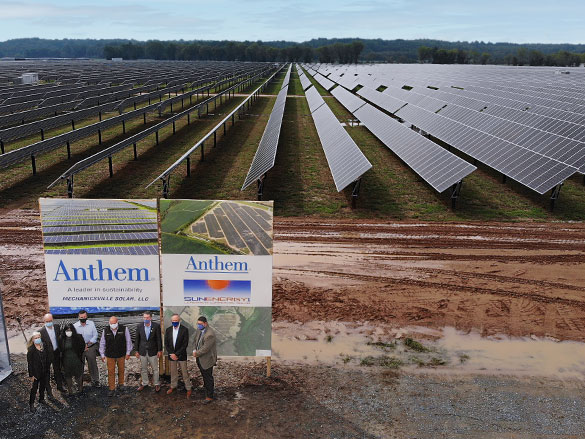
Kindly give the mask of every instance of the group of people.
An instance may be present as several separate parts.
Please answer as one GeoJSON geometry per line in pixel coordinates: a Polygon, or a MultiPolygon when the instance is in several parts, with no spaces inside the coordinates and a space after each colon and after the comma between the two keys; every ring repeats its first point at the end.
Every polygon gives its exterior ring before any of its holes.
{"type": "MultiPolygon", "coordinates": [[[[38,392],[40,404],[45,401],[45,392],[50,399],[54,398],[50,383],[50,371],[51,367],[58,391],[74,394],[73,381],[77,386],[77,392],[83,392],[83,374],[86,362],[93,386],[99,387],[99,371],[97,360],[99,356],[107,365],[109,396],[116,395],[116,368],[119,388],[124,388],[125,361],[130,359],[133,350],[135,356],[140,359],[141,371],[141,382],[136,391],[142,392],[149,384],[149,365],[152,370],[154,390],[158,393],[161,389],[158,362],[163,353],[163,342],[160,324],[152,321],[152,313],[147,311],[143,315],[143,323],[138,325],[134,342],[127,327],[119,323],[117,317],[112,316],[99,337],[95,324],[89,319],[86,310],[78,312],[78,322],[65,324],[63,328],[53,322],[53,316],[49,314],[44,315],[44,325],[40,331],[35,331],[30,339],[27,354],[28,370],[32,385],[29,402],[31,411],[35,411],[35,400],[38,392]]],[[[187,394],[187,399],[191,397],[192,387],[187,367],[187,351],[189,343],[189,330],[182,324],[179,314],[174,314],[171,319],[172,325],[165,330],[164,345],[170,365],[171,382],[167,394],[175,392],[178,386],[178,375],[180,370],[187,394]]],[[[209,326],[206,317],[202,316],[197,319],[197,326],[194,337],[194,349],[192,354],[201,373],[205,390],[205,399],[201,402],[208,404],[214,400],[214,387],[213,368],[217,362],[216,339],[214,330],[209,326]]]]}

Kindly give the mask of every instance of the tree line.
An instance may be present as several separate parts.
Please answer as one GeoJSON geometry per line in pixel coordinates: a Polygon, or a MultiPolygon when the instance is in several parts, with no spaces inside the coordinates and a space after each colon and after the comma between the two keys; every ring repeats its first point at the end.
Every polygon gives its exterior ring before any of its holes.
{"type": "Polygon", "coordinates": [[[479,41],[458,41],[454,42],[426,39],[408,40],[398,39],[394,40],[347,38],[339,39],[318,38],[301,43],[286,41],[205,41],[201,40],[187,41],[141,41],[122,39],[97,40],[93,39],[72,39],[54,40],[34,38],[25,38],[0,42],[0,57],[33,58],[107,58],[181,60],[224,60],[322,62],[352,63],[357,62],[389,62],[412,63],[418,62],[529,65],[547,65],[570,66],[584,62],[585,44],[532,44],[494,43],[479,41]]]}
{"type": "Polygon", "coordinates": [[[356,41],[349,43],[337,43],[314,48],[305,44],[296,44],[284,47],[276,47],[260,42],[226,42],[222,44],[207,44],[199,42],[186,43],[155,41],[149,41],[142,43],[131,42],[117,45],[111,44],[105,46],[103,52],[104,58],[144,59],[167,60],[207,60],[230,61],[249,61],[264,62],[268,61],[309,62],[317,61],[331,63],[357,63],[364,46],[362,42],[356,41]]]}
{"type": "MultiPolygon", "coordinates": [[[[545,54],[538,50],[528,50],[523,47],[519,47],[515,53],[509,53],[504,56],[503,63],[517,66],[521,65],[540,66],[578,66],[582,63],[585,63],[585,53],[572,53],[565,50],[561,50],[555,53],[545,54]]],[[[486,52],[480,53],[473,50],[465,50],[460,48],[447,50],[436,47],[419,46],[418,51],[418,61],[439,64],[487,64],[490,60],[491,54],[486,52]]]]}

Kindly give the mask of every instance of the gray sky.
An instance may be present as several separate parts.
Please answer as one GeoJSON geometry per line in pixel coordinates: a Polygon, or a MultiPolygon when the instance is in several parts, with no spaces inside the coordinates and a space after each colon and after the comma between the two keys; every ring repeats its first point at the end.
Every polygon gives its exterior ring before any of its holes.
{"type": "Polygon", "coordinates": [[[328,0],[243,0],[239,1],[223,0],[206,1],[194,0],[144,0],[137,2],[130,0],[84,0],[8,1],[0,0],[0,41],[24,37],[57,38],[130,38],[140,40],[156,39],[213,40],[286,40],[299,42],[321,37],[351,37],[393,39],[431,38],[452,41],[530,42],[551,43],[585,43],[585,31],[583,27],[585,12],[585,2],[576,0],[543,1],[539,0],[409,0],[364,1],[328,0]]]}

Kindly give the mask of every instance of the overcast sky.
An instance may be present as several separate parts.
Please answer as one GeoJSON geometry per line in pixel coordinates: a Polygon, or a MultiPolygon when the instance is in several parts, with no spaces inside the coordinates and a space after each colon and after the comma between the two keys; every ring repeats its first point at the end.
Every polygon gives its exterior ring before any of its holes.
{"type": "Polygon", "coordinates": [[[531,43],[585,43],[585,1],[581,0],[387,0],[383,1],[309,0],[242,0],[238,1],[224,0],[144,0],[137,2],[130,0],[82,0],[8,1],[0,0],[0,41],[24,37],[57,38],[125,38],[141,40],[156,39],[213,40],[286,40],[300,42],[321,37],[351,37],[393,39],[431,38],[452,41],[478,41],[531,43]]]}

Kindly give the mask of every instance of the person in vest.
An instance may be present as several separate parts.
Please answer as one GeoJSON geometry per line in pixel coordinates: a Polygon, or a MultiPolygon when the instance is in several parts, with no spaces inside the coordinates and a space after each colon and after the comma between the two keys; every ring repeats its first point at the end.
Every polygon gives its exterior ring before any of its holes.
{"type": "Polygon", "coordinates": [[[112,316],[109,320],[109,326],[104,329],[100,342],[99,350],[102,362],[107,361],[109,396],[114,396],[116,388],[115,376],[116,366],[118,369],[118,385],[121,389],[124,385],[124,380],[125,360],[129,359],[133,347],[130,334],[128,328],[118,323],[118,317],[112,316]]]}
{"type": "Polygon", "coordinates": [[[45,389],[50,396],[52,391],[49,384],[50,372],[50,359],[48,349],[43,344],[40,332],[34,331],[28,343],[27,359],[28,367],[28,373],[32,383],[29,402],[32,413],[36,410],[34,404],[37,392],[39,392],[39,403],[45,403],[45,389]]]}
{"type": "Polygon", "coordinates": [[[194,341],[195,348],[192,355],[196,358],[196,362],[202,376],[205,390],[206,397],[202,404],[208,404],[214,400],[214,387],[213,368],[217,361],[216,337],[215,332],[209,325],[205,315],[198,318],[194,341]]]}

